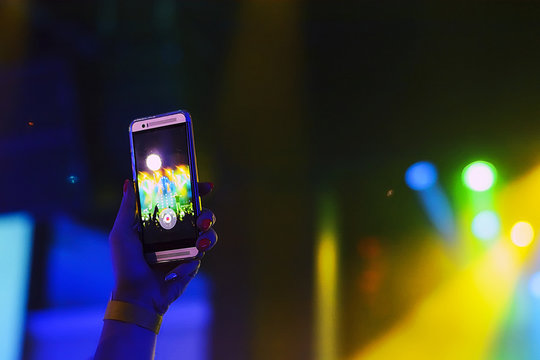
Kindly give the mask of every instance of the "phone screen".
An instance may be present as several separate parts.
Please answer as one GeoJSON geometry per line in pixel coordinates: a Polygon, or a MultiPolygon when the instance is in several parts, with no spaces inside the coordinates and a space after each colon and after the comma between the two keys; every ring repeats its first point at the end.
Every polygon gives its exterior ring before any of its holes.
{"type": "Polygon", "coordinates": [[[171,248],[182,248],[193,247],[197,238],[196,215],[196,206],[192,189],[193,184],[190,174],[190,154],[188,144],[188,124],[181,123],[141,131],[133,132],[132,136],[138,194],[139,211],[142,228],[142,238],[145,252],[163,250],[171,248]]]}

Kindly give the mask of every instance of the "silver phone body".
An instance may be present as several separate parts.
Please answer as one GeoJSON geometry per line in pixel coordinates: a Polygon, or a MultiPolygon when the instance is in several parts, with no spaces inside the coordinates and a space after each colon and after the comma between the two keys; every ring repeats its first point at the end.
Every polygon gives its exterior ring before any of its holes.
{"type": "MultiPolygon", "coordinates": [[[[143,244],[145,258],[149,264],[185,260],[193,258],[199,254],[195,244],[198,233],[196,226],[196,219],[201,213],[201,204],[198,189],[198,177],[192,126],[191,119],[188,113],[184,111],[176,111],[174,112],[137,119],[132,122],[129,127],[133,180],[136,187],[137,209],[138,220],[141,224],[141,240],[143,244]],[[142,211],[140,183],[138,174],[143,170],[137,168],[137,164],[142,162],[135,157],[140,155],[134,145],[134,138],[145,132],[147,136],[151,136],[151,131],[159,129],[162,134],[173,126],[185,123],[186,142],[189,172],[189,179],[191,191],[191,198],[195,229],[193,235],[192,246],[186,246],[171,240],[166,242],[167,248],[161,249],[152,249],[160,245],[148,244],[148,232],[145,225],[153,222],[151,218],[144,222],[142,211]]],[[[171,221],[167,224],[165,220],[174,218],[173,228],[177,223],[175,210],[163,207],[157,219],[154,211],[153,226],[157,227],[158,222],[163,229],[165,225],[169,226],[171,221]],[[162,213],[166,214],[162,217],[162,213]]],[[[146,164],[149,164],[149,159],[152,154],[146,158],[146,164]]],[[[155,171],[150,170],[156,178],[155,171]]],[[[158,180],[154,183],[159,184],[161,180],[158,180]]],[[[184,238],[183,243],[187,242],[184,238]]],[[[161,167],[161,158],[159,163],[161,167]]]]}

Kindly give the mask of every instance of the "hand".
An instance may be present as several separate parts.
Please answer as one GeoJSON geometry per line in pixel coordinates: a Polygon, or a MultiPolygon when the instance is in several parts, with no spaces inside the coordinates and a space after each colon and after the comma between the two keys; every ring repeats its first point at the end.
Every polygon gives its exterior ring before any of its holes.
{"type": "MultiPolygon", "coordinates": [[[[110,233],[109,237],[115,280],[115,288],[112,295],[113,299],[128,302],[149,308],[161,314],[165,313],[171,303],[175,301],[183,292],[188,284],[198,271],[202,255],[213,247],[217,241],[217,234],[211,227],[215,222],[215,215],[209,210],[203,210],[196,222],[201,232],[197,240],[197,246],[201,255],[197,259],[179,264],[157,264],[150,267],[144,258],[142,244],[138,235],[139,223],[135,214],[136,202],[134,188],[131,181],[125,180],[123,198],[113,228],[110,233]]],[[[212,185],[208,183],[198,183],[201,196],[211,191],[212,185]]]]}

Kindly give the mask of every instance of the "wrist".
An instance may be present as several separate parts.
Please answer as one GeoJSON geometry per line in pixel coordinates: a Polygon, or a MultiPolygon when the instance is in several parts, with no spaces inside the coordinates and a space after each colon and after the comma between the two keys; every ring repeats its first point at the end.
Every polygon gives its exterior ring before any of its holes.
{"type": "Polygon", "coordinates": [[[151,331],[157,335],[159,332],[161,325],[163,316],[154,310],[131,303],[111,299],[109,302],[105,313],[104,320],[112,320],[135,325],[145,329],[151,331]]]}
{"type": "Polygon", "coordinates": [[[111,300],[120,301],[128,303],[139,306],[148,310],[153,311],[161,315],[163,315],[165,311],[157,306],[152,296],[148,294],[150,292],[131,291],[128,289],[117,287],[112,291],[111,296],[111,300]]]}

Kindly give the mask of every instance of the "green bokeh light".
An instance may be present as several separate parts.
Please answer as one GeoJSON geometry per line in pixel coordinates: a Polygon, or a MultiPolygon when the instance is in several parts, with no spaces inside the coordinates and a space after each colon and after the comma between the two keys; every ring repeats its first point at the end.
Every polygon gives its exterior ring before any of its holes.
{"type": "Polygon", "coordinates": [[[462,178],[465,185],[469,188],[474,191],[482,192],[488,190],[492,187],[496,180],[496,170],[494,166],[488,162],[484,161],[475,161],[465,167],[462,174],[462,178]]]}

